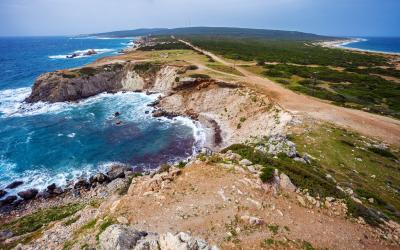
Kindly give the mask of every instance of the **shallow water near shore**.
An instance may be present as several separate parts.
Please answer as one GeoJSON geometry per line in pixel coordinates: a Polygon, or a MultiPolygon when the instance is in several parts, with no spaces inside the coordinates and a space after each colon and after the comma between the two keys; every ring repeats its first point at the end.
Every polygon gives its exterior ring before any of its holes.
{"type": "Polygon", "coordinates": [[[400,53],[400,37],[365,37],[365,38],[354,40],[354,42],[344,43],[346,44],[341,45],[342,47],[361,50],[370,51],[380,52],[391,53],[400,53]]]}
{"type": "MultiPolygon", "coordinates": [[[[69,181],[81,176],[88,177],[98,171],[105,171],[108,165],[118,162],[141,168],[157,168],[159,164],[181,160],[190,157],[201,145],[204,136],[198,124],[186,118],[176,118],[172,120],[161,118],[153,118],[151,114],[152,108],[147,105],[156,99],[157,95],[147,95],[140,93],[131,93],[101,94],[76,103],[62,103],[48,104],[44,103],[30,104],[23,103],[24,99],[30,94],[34,78],[41,73],[47,71],[81,65],[92,61],[101,56],[69,59],[56,58],[52,55],[71,53],[69,47],[62,51],[49,51],[41,56],[40,67],[26,68],[24,73],[20,68],[16,74],[0,73],[0,154],[0,190],[14,180],[23,180],[24,184],[14,190],[7,190],[9,195],[30,187],[42,189],[53,182],[63,186],[69,181]],[[120,116],[115,116],[115,112],[119,112],[120,116]],[[47,69],[48,64],[53,65],[47,69]]],[[[100,43],[113,41],[115,47],[109,46],[114,52],[125,46],[125,40],[117,39],[104,40],[98,39],[100,43]]],[[[89,38],[90,45],[82,46],[81,50],[89,48],[96,42],[89,38]]],[[[11,68],[13,63],[1,62],[1,66],[11,68]]],[[[55,38],[54,43],[65,42],[62,38],[55,38]]],[[[77,39],[79,44],[84,43],[85,39],[77,39]]],[[[12,59],[14,63],[19,64],[18,60],[12,59]]],[[[20,62],[26,67],[28,62],[20,62]]]]}

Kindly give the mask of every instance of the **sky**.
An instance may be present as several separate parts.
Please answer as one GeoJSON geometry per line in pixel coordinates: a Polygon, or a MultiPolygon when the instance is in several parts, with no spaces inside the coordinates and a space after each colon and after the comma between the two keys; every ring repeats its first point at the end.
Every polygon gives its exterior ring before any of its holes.
{"type": "Polygon", "coordinates": [[[0,36],[68,35],[83,34],[140,28],[166,28],[196,26],[240,27],[291,30],[314,33],[324,35],[347,36],[400,36],[400,0],[195,0],[51,0],[0,0],[0,36]]]}

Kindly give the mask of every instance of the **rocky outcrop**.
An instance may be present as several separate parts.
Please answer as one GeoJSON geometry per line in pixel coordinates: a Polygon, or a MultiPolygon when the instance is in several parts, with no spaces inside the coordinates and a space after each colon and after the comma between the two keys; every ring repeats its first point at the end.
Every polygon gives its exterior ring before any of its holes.
{"type": "Polygon", "coordinates": [[[6,186],[6,189],[14,189],[19,186],[23,184],[23,181],[15,181],[6,186]]]}
{"type": "Polygon", "coordinates": [[[24,191],[18,192],[18,197],[19,195],[22,199],[26,200],[29,200],[35,198],[38,193],[38,190],[36,189],[28,189],[24,191]]]}
{"type": "Polygon", "coordinates": [[[110,225],[99,237],[100,249],[105,250],[114,250],[145,249],[154,250],[158,249],[163,250],[170,250],[174,249],[179,250],[216,250],[219,248],[210,246],[204,240],[193,237],[186,233],[182,232],[175,234],[169,233],[162,234],[160,235],[156,233],[141,231],[139,231],[131,227],[122,225],[110,225]]]}
{"type": "Polygon", "coordinates": [[[147,62],[143,63],[120,62],[94,66],[90,66],[69,70],[62,70],[54,72],[46,73],[38,77],[32,89],[32,93],[25,101],[31,103],[40,101],[54,103],[54,102],[75,101],[96,95],[105,92],[130,91],[135,91],[152,90],[162,92],[173,88],[175,83],[178,67],[172,66],[164,66],[159,64],[147,62]]]}

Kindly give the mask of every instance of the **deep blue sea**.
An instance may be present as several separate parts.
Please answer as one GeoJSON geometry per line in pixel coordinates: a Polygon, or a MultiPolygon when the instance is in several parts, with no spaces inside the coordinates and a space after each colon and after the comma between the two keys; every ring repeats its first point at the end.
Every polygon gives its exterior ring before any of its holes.
{"type": "Polygon", "coordinates": [[[343,45],[344,47],[358,49],[372,51],[391,53],[400,53],[400,37],[363,37],[361,41],[356,42],[343,45]]]}
{"type": "Polygon", "coordinates": [[[114,54],[126,47],[132,39],[111,39],[52,37],[25,37],[23,38],[0,38],[0,185],[0,190],[14,180],[23,180],[24,184],[15,190],[6,190],[11,194],[29,187],[43,188],[52,183],[63,185],[77,177],[87,177],[94,172],[103,171],[113,162],[120,162],[143,168],[154,168],[165,161],[175,161],[189,157],[200,144],[203,135],[197,124],[187,118],[177,118],[173,120],[152,118],[151,108],[146,105],[158,96],[133,93],[101,94],[77,103],[61,103],[49,104],[45,103],[27,104],[22,101],[30,94],[35,78],[45,72],[80,66],[91,62],[98,58],[114,54]],[[82,56],[67,60],[66,55],[83,51],[94,48],[99,54],[92,56],[82,56]],[[116,125],[117,120],[113,115],[117,111],[122,114],[118,119],[122,121],[122,125],[116,125]],[[150,111],[148,115],[144,111],[150,111]]]}

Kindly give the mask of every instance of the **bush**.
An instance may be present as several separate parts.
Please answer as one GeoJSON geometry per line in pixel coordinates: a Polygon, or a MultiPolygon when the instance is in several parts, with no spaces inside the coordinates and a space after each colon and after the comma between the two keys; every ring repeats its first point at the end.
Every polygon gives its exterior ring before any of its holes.
{"type": "Polygon", "coordinates": [[[262,169],[262,173],[260,174],[260,178],[264,183],[271,182],[273,180],[274,176],[274,168],[270,167],[265,167],[262,169]]]}
{"type": "Polygon", "coordinates": [[[209,79],[211,77],[209,75],[203,74],[193,74],[189,75],[190,77],[195,78],[209,79]]]}
{"type": "Polygon", "coordinates": [[[384,157],[395,159],[397,159],[397,158],[390,150],[374,147],[369,147],[368,150],[377,154],[384,157]]]}

